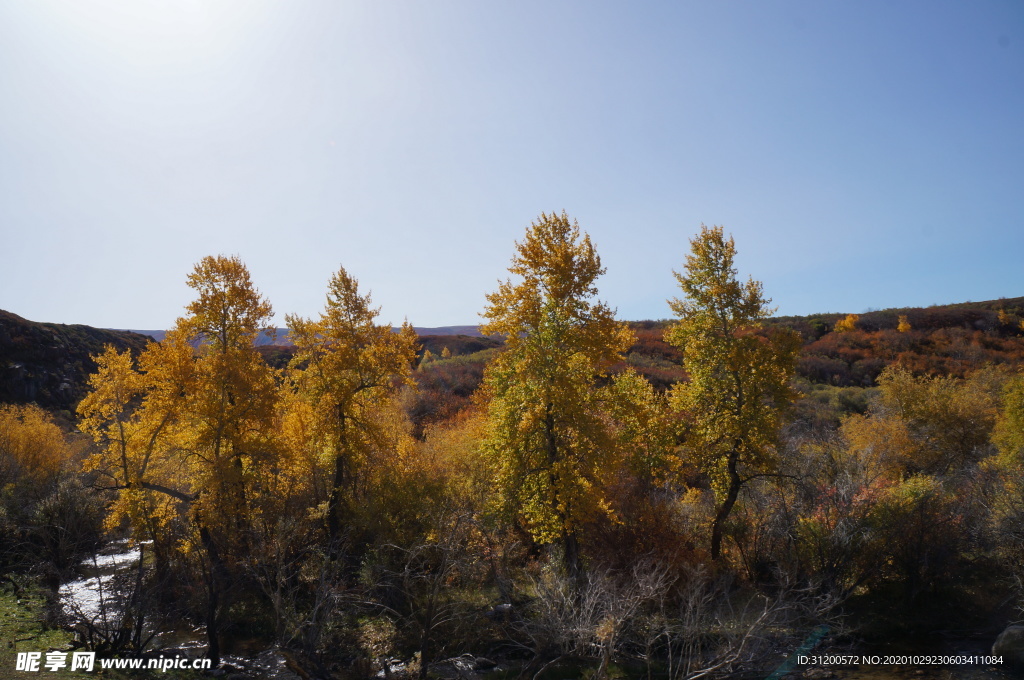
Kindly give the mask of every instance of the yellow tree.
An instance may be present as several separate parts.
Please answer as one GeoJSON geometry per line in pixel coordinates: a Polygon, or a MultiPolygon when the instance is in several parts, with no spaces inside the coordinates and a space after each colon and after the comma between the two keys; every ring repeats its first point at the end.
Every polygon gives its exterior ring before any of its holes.
{"type": "Polygon", "coordinates": [[[291,315],[287,318],[296,352],[292,364],[292,375],[300,393],[311,406],[314,436],[329,460],[333,473],[327,512],[328,530],[332,552],[337,550],[347,504],[357,497],[364,468],[374,452],[393,450],[396,432],[388,412],[401,387],[411,383],[410,373],[416,356],[417,336],[408,322],[396,334],[389,325],[376,325],[379,309],[372,307],[370,295],[360,295],[357,280],[340,267],[329,283],[326,306],[317,321],[291,315]]]}
{"type": "Polygon", "coordinates": [[[962,379],[950,376],[916,376],[905,368],[895,364],[886,368],[878,378],[879,395],[871,410],[870,419],[876,421],[889,421],[909,434],[913,445],[904,449],[903,453],[890,461],[894,472],[905,477],[915,474],[944,475],[959,471],[988,457],[993,451],[990,439],[997,419],[1000,395],[1007,380],[1005,371],[997,367],[983,368],[962,379]]]}
{"type": "Polygon", "coordinates": [[[100,509],[79,482],[76,457],[77,449],[51,415],[34,404],[0,404],[0,573],[5,571],[30,555],[33,562],[44,561],[61,570],[73,567],[84,553],[97,545],[100,531],[100,509]]]}
{"type": "Polygon", "coordinates": [[[39,500],[72,457],[72,450],[60,428],[46,411],[33,404],[22,405],[0,404],[0,498],[0,502],[13,500],[25,505],[39,500]]]}
{"type": "Polygon", "coordinates": [[[849,332],[855,331],[857,328],[857,324],[859,321],[859,315],[855,314],[848,314],[845,318],[836,322],[834,326],[834,331],[838,333],[849,332]]]}
{"type": "Polygon", "coordinates": [[[506,337],[506,350],[487,368],[484,387],[489,398],[486,446],[496,461],[506,499],[538,543],[560,543],[564,565],[571,576],[580,576],[579,528],[585,521],[609,510],[602,487],[611,467],[614,446],[608,424],[601,411],[595,381],[632,343],[634,334],[614,318],[613,310],[596,300],[596,278],[605,272],[588,236],[580,234],[578,225],[563,214],[541,215],[517,246],[510,272],[522,280],[502,282],[496,292],[489,294],[482,332],[506,337]]]}
{"type": "Polygon", "coordinates": [[[186,388],[184,409],[175,415],[175,446],[182,468],[184,483],[195,500],[189,510],[207,559],[207,628],[211,657],[219,656],[220,599],[231,582],[226,552],[249,553],[248,519],[251,493],[258,493],[260,481],[266,475],[275,455],[272,430],[278,393],[274,373],[255,349],[255,339],[270,328],[272,307],[253,285],[247,267],[236,257],[204,257],[188,277],[188,285],[196,291],[199,297],[187,306],[188,315],[177,321],[173,344],[197,345],[192,383],[186,388]]]}
{"type": "Polygon", "coordinates": [[[82,426],[102,447],[91,464],[112,482],[111,487],[119,491],[118,508],[132,520],[138,532],[148,531],[184,512],[189,520],[189,530],[204,557],[207,592],[207,631],[210,658],[219,658],[220,599],[230,580],[227,553],[246,554],[248,542],[246,527],[253,493],[257,493],[275,454],[272,431],[277,393],[275,375],[255,349],[254,339],[268,328],[273,310],[252,284],[248,270],[237,257],[205,257],[188,277],[188,284],[199,295],[163,342],[151,344],[139,358],[139,371],[132,368],[130,356],[109,349],[98,358],[99,371],[90,380],[94,390],[78,407],[82,426]]]}
{"type": "Polygon", "coordinates": [[[751,279],[742,284],[736,279],[734,239],[724,237],[722,228],[702,226],[700,234],[691,241],[691,253],[687,256],[684,271],[674,273],[685,297],[668,301],[679,320],[667,333],[667,340],[681,349],[689,380],[672,388],[671,402],[687,416],[687,446],[710,477],[718,500],[711,536],[711,557],[720,557],[724,526],[744,484],[755,477],[773,473],[776,466],[775,446],[781,423],[782,410],[792,401],[791,379],[799,346],[799,336],[786,329],[762,330],[763,320],[771,315],[770,300],[763,297],[761,284],[751,279]]]}
{"type": "MultiPolygon", "coordinates": [[[[203,506],[196,511],[235,520],[234,530],[243,529],[237,521],[247,516],[246,487],[259,479],[258,470],[273,457],[273,445],[269,437],[278,392],[274,374],[255,347],[255,338],[269,329],[273,312],[270,304],[253,285],[247,267],[236,257],[205,257],[188,277],[188,285],[198,292],[198,298],[187,306],[188,315],[177,322],[180,339],[198,345],[194,378],[186,409],[179,421],[184,427],[179,447],[193,462],[193,485],[203,492],[203,506]]],[[[246,535],[240,531],[235,535],[244,541],[246,535]]]]}
{"type": "Polygon", "coordinates": [[[79,428],[99,443],[99,452],[86,461],[86,467],[100,474],[101,485],[118,493],[107,519],[109,526],[117,526],[127,519],[138,540],[153,540],[158,569],[162,572],[168,560],[164,547],[168,524],[176,515],[175,504],[192,502],[192,496],[186,491],[176,489],[178,465],[167,453],[170,432],[175,415],[184,408],[184,394],[193,374],[193,351],[186,343],[175,343],[174,337],[163,345],[151,344],[139,359],[144,368],[140,372],[129,351],[119,352],[109,344],[102,355],[95,357],[98,371],[88,378],[92,390],[78,405],[79,428]]]}
{"type": "MultiPolygon", "coordinates": [[[[978,474],[985,469],[1000,469],[999,461],[990,459],[994,451],[991,436],[999,421],[1000,395],[1008,377],[1003,369],[988,366],[964,378],[914,375],[902,366],[890,365],[878,378],[879,393],[866,415],[852,415],[844,420],[840,432],[847,447],[843,456],[851,465],[840,466],[846,479],[835,487],[849,489],[850,473],[859,468],[868,480],[854,495],[860,508],[871,508],[872,543],[878,551],[873,558],[876,569],[892,569],[905,581],[907,597],[913,597],[925,584],[958,572],[951,560],[961,560],[979,549],[977,528],[990,519],[993,508],[998,518],[1012,494],[990,494],[992,477],[978,474]]],[[[1020,473],[1018,469],[1007,478],[1012,479],[1020,473]]]]}
{"type": "Polygon", "coordinates": [[[1002,458],[1020,467],[1024,467],[1024,373],[1020,373],[1007,380],[1003,390],[1003,403],[1000,411],[993,438],[999,449],[1002,458]]]}
{"type": "Polygon", "coordinates": [[[998,472],[1004,487],[994,500],[993,506],[995,523],[999,539],[999,551],[1015,576],[1019,601],[1024,603],[1024,372],[1019,372],[1008,380],[1004,388],[1001,408],[992,438],[999,448],[999,457],[988,464],[998,472]]]}

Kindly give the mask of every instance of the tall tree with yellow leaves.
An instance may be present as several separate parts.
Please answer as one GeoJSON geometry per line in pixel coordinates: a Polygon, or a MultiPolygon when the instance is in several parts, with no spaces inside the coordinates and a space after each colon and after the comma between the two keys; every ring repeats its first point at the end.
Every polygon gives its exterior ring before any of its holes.
{"type": "MultiPolygon", "coordinates": [[[[236,521],[247,516],[247,486],[258,481],[259,470],[272,460],[274,454],[270,431],[278,392],[274,374],[254,346],[256,338],[269,329],[273,312],[270,304],[253,285],[247,267],[236,257],[205,257],[188,277],[188,285],[198,292],[198,298],[187,306],[188,315],[177,321],[178,338],[198,345],[193,379],[186,411],[179,420],[180,425],[186,426],[187,440],[178,444],[198,463],[192,470],[193,484],[203,492],[203,507],[196,509],[211,516],[230,517],[236,521]]],[[[238,523],[239,538],[246,538],[238,523]]]]}
{"type": "Polygon", "coordinates": [[[608,424],[602,416],[595,380],[632,344],[633,335],[606,304],[595,301],[597,277],[605,271],[590,240],[564,212],[560,215],[541,214],[518,244],[509,271],[522,280],[502,282],[497,291],[488,295],[483,334],[500,334],[506,337],[506,350],[486,369],[484,389],[489,398],[486,446],[495,459],[507,503],[539,544],[560,543],[564,567],[575,578],[582,573],[579,534],[582,523],[609,510],[602,488],[611,469],[615,449],[608,424]]]}
{"type": "Polygon", "coordinates": [[[320,448],[327,452],[333,476],[327,511],[327,524],[332,553],[337,551],[348,504],[358,500],[364,469],[375,452],[395,451],[394,440],[398,434],[386,414],[402,386],[411,383],[411,370],[416,357],[417,336],[408,322],[396,334],[389,325],[376,325],[379,309],[372,307],[370,295],[360,295],[356,279],[341,268],[330,280],[325,309],[316,321],[291,315],[287,318],[296,352],[292,364],[292,375],[300,395],[310,404],[313,416],[312,430],[320,448]]]}
{"type": "Polygon", "coordinates": [[[269,328],[272,308],[253,286],[248,270],[237,257],[205,257],[188,277],[188,284],[199,295],[163,342],[150,345],[140,358],[138,371],[132,366],[130,356],[109,349],[98,358],[99,371],[89,380],[94,390],[79,406],[81,425],[102,447],[90,465],[104,473],[119,493],[118,507],[133,523],[138,533],[150,532],[183,513],[188,517],[192,547],[204,556],[207,597],[207,633],[210,658],[218,659],[221,598],[230,581],[227,553],[246,554],[250,509],[276,453],[272,429],[278,392],[274,374],[253,346],[256,337],[269,328]]]}
{"type": "Polygon", "coordinates": [[[675,275],[685,297],[668,301],[679,320],[667,333],[667,340],[681,349],[689,380],[674,387],[670,401],[687,417],[687,447],[712,480],[718,504],[712,527],[711,556],[716,560],[721,554],[724,527],[744,484],[754,478],[772,473],[777,465],[775,447],[781,424],[781,413],[794,397],[790,384],[800,343],[797,334],[784,328],[762,333],[763,320],[773,313],[758,281],[738,282],[734,262],[736,250],[733,237],[725,238],[722,227],[701,227],[701,233],[693,239],[683,272],[675,275]]]}
{"type": "Polygon", "coordinates": [[[96,357],[97,371],[88,379],[92,390],[78,405],[79,427],[99,445],[99,452],[86,461],[86,467],[99,475],[99,487],[117,492],[106,521],[109,526],[119,526],[127,519],[137,539],[153,541],[157,569],[162,573],[169,560],[165,547],[168,526],[178,514],[175,506],[179,503],[190,503],[193,499],[188,490],[179,488],[178,463],[167,452],[172,448],[170,435],[177,415],[184,408],[185,388],[191,381],[194,361],[192,347],[173,338],[161,345],[151,344],[139,359],[141,371],[129,351],[119,352],[108,344],[103,354],[96,357]]]}

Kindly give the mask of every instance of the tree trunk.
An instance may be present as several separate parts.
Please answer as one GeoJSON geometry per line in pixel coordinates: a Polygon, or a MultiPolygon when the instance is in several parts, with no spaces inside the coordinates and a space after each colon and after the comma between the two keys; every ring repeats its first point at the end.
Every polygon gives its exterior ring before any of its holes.
{"type": "Polygon", "coordinates": [[[737,469],[739,457],[738,447],[730,451],[727,464],[729,479],[729,485],[725,499],[717,512],[713,523],[711,543],[711,556],[712,560],[718,560],[721,554],[721,547],[724,524],[736,502],[742,482],[737,469]]]}
{"type": "Polygon", "coordinates": [[[221,559],[211,534],[205,526],[200,526],[200,533],[201,541],[206,551],[209,561],[209,568],[207,572],[207,583],[208,597],[206,617],[206,632],[209,646],[207,656],[212,662],[213,667],[218,665],[220,660],[218,613],[221,585],[226,568],[221,559]]]}
{"type": "Polygon", "coordinates": [[[563,551],[562,557],[565,570],[574,582],[578,582],[582,576],[579,542],[575,532],[570,526],[571,518],[560,506],[559,499],[561,488],[559,477],[553,470],[560,457],[555,433],[554,406],[552,402],[548,402],[545,407],[545,445],[549,468],[549,482],[551,486],[551,507],[562,528],[561,540],[563,551]]]}
{"type": "Polygon", "coordinates": [[[329,553],[332,558],[337,558],[340,553],[340,545],[342,530],[341,512],[343,503],[342,490],[348,485],[350,476],[348,468],[349,454],[348,448],[347,423],[345,414],[340,412],[339,406],[340,445],[335,454],[335,464],[333,484],[328,503],[328,519],[329,553]]]}
{"type": "Polygon", "coordinates": [[[568,529],[563,532],[562,540],[563,546],[563,564],[566,572],[574,582],[579,582],[583,574],[578,537],[574,531],[568,529]]]}

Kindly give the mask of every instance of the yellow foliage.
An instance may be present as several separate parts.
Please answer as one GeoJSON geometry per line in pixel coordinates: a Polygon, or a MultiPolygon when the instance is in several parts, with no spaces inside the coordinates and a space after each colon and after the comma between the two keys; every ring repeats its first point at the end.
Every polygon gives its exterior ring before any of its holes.
{"type": "Polygon", "coordinates": [[[977,371],[967,378],[916,376],[900,366],[890,366],[878,379],[879,397],[868,415],[855,415],[845,419],[840,429],[848,447],[848,453],[856,458],[869,479],[903,480],[918,474],[941,475],[982,460],[992,453],[991,439],[996,420],[1000,396],[1007,375],[1000,369],[988,368],[977,371]]]}
{"type": "Polygon", "coordinates": [[[487,456],[483,445],[487,430],[487,414],[476,410],[469,410],[462,413],[453,420],[427,428],[421,450],[422,459],[432,475],[441,480],[445,487],[445,497],[457,506],[482,510],[496,498],[492,492],[495,473],[491,459],[487,456]]]}
{"type": "Polygon", "coordinates": [[[0,491],[18,488],[29,493],[41,489],[58,475],[72,456],[72,451],[62,431],[49,414],[37,406],[29,405],[0,405],[0,491]]]}
{"type": "Polygon", "coordinates": [[[567,215],[541,215],[518,244],[509,271],[522,281],[503,281],[496,292],[489,294],[482,333],[505,335],[506,348],[486,370],[484,390],[489,397],[486,447],[492,456],[508,506],[540,543],[561,543],[569,571],[579,573],[577,531],[584,522],[609,514],[604,488],[616,465],[612,431],[602,413],[594,378],[604,373],[633,342],[633,335],[606,304],[592,300],[597,292],[595,281],[605,271],[590,240],[567,215]]]}
{"type": "Polygon", "coordinates": [[[855,314],[849,314],[843,319],[836,322],[833,330],[838,333],[849,332],[856,330],[859,319],[859,315],[855,314]]]}
{"type": "Polygon", "coordinates": [[[898,320],[897,331],[901,333],[905,333],[911,331],[911,326],[908,320],[907,315],[899,315],[898,320]]]}
{"type": "Polygon", "coordinates": [[[328,530],[332,541],[339,538],[344,514],[351,514],[351,507],[368,489],[365,471],[380,463],[373,458],[389,455],[395,458],[388,464],[400,464],[408,435],[404,420],[398,414],[396,401],[400,388],[411,383],[411,372],[417,347],[416,334],[407,322],[400,333],[394,333],[390,324],[376,325],[379,310],[372,307],[370,295],[360,295],[357,280],[341,268],[330,280],[326,308],[317,320],[308,320],[292,315],[287,316],[291,338],[296,348],[290,374],[299,399],[305,402],[305,435],[321,453],[331,478],[328,482],[328,530]]]}
{"type": "Polygon", "coordinates": [[[796,396],[790,385],[801,340],[795,333],[781,328],[764,333],[762,321],[771,315],[770,300],[763,297],[761,284],[750,278],[745,284],[738,282],[733,264],[736,251],[733,238],[725,239],[722,227],[708,228],[702,225],[701,233],[691,241],[691,253],[686,257],[685,272],[675,274],[685,298],[668,301],[679,320],[666,335],[666,340],[681,349],[690,381],[673,386],[669,403],[686,417],[686,448],[705,471],[721,499],[712,534],[711,551],[713,559],[719,556],[722,526],[738,496],[745,477],[772,472],[776,464],[776,444],[781,425],[781,415],[796,396]]]}
{"type": "Polygon", "coordinates": [[[868,480],[882,478],[899,480],[904,476],[904,471],[911,469],[919,469],[928,452],[927,448],[913,436],[906,422],[899,418],[885,418],[859,415],[855,414],[845,419],[841,428],[841,432],[849,447],[849,452],[855,457],[868,480]]]}
{"type": "Polygon", "coordinates": [[[614,432],[614,443],[621,451],[620,458],[635,478],[648,488],[664,485],[677,479],[681,463],[675,452],[677,430],[668,407],[665,395],[657,393],[649,382],[631,369],[616,375],[602,391],[602,399],[606,405],[614,432]]]}
{"type": "Polygon", "coordinates": [[[1006,380],[1005,372],[995,367],[977,370],[967,378],[918,376],[899,366],[891,366],[877,379],[880,390],[880,411],[876,416],[903,420],[921,446],[917,456],[905,460],[908,471],[945,472],[970,462],[977,462],[991,453],[990,439],[996,420],[999,398],[1006,380]]]}
{"type": "Polygon", "coordinates": [[[109,487],[121,491],[111,513],[111,522],[127,516],[139,537],[151,537],[188,508],[199,527],[225,527],[225,536],[234,534],[255,507],[266,471],[278,451],[271,440],[277,394],[275,375],[255,349],[253,340],[270,325],[271,307],[251,285],[248,271],[236,257],[205,257],[188,277],[188,285],[197,291],[198,299],[188,306],[189,315],[178,320],[163,342],[149,344],[134,367],[131,356],[108,347],[97,359],[98,371],[89,379],[93,390],[79,405],[80,427],[100,445],[100,451],[87,465],[104,476],[109,487]]]}
{"type": "Polygon", "coordinates": [[[999,309],[997,313],[997,319],[1000,324],[1006,326],[1017,326],[1024,323],[1024,320],[1019,319],[1016,314],[1005,309],[999,309]]]}
{"type": "Polygon", "coordinates": [[[1004,465],[1009,468],[1024,469],[1024,373],[1020,373],[1008,381],[1004,387],[1002,404],[996,424],[993,439],[997,445],[1004,465]]]}

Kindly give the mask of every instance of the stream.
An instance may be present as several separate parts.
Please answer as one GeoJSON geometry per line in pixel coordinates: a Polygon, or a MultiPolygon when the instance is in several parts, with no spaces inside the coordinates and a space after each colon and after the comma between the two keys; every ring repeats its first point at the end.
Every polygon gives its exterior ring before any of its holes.
{"type": "MultiPolygon", "coordinates": [[[[104,547],[96,556],[84,560],[80,566],[81,578],[66,582],[58,589],[64,613],[70,621],[80,624],[85,620],[102,632],[116,630],[124,600],[118,597],[115,580],[132,574],[137,567],[142,551],[137,547],[132,547],[125,541],[115,541],[104,547]]],[[[272,680],[300,680],[300,676],[287,668],[285,657],[275,648],[245,648],[244,653],[222,654],[221,663],[224,668],[232,667],[250,677],[272,680]]],[[[200,627],[192,629],[180,625],[176,628],[157,631],[146,649],[146,653],[159,652],[165,655],[175,654],[195,658],[203,656],[207,648],[204,630],[200,627]]],[[[154,633],[151,627],[145,635],[154,633]]]]}
{"type": "Polygon", "coordinates": [[[116,575],[137,564],[141,553],[138,548],[129,548],[126,542],[114,542],[105,547],[101,553],[92,558],[83,561],[80,567],[84,576],[76,580],[64,583],[59,590],[65,613],[73,620],[83,618],[102,624],[105,613],[110,620],[120,608],[120,604],[113,596],[113,580],[116,575]]]}

